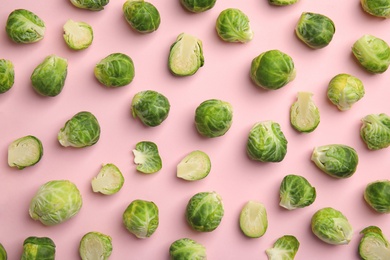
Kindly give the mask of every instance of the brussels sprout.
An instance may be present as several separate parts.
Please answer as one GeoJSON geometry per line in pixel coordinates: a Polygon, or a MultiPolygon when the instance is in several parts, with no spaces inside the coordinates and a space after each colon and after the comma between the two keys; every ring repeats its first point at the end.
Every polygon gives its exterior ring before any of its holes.
{"type": "Polygon", "coordinates": [[[352,51],[357,60],[363,68],[372,73],[376,74],[385,72],[388,68],[390,64],[390,48],[388,44],[383,40],[374,36],[370,35],[364,35],[355,42],[352,47],[352,51]]]}
{"type": "Polygon", "coordinates": [[[248,42],[252,40],[254,34],[250,26],[250,22],[248,16],[240,10],[235,8],[229,8],[222,11],[219,15],[216,22],[216,30],[218,34],[221,39],[227,42],[239,42],[244,43],[248,42]]]}
{"type": "Polygon", "coordinates": [[[390,259],[390,246],[388,241],[384,235],[379,227],[374,226],[370,226],[365,228],[360,232],[363,236],[360,240],[358,249],[360,257],[365,260],[371,260],[376,259],[381,260],[390,259]]]}
{"type": "Polygon", "coordinates": [[[82,198],[80,192],[75,184],[67,180],[53,180],[42,185],[30,202],[29,211],[30,217],[34,220],[39,220],[43,224],[49,226],[59,224],[68,220],[77,214],[80,210],[82,206],[82,198]]]}
{"type": "Polygon", "coordinates": [[[198,132],[200,135],[211,138],[222,136],[230,129],[232,123],[233,115],[233,109],[230,103],[221,100],[215,99],[211,99],[204,101],[196,108],[195,115],[195,125],[198,132]]]}
{"type": "Polygon", "coordinates": [[[187,238],[183,238],[175,241],[171,244],[169,249],[170,259],[173,260],[182,260],[186,259],[197,260],[206,260],[207,258],[206,249],[203,245],[199,243],[194,240],[187,238]]]}
{"type": "Polygon", "coordinates": [[[300,244],[296,237],[291,235],[284,235],[276,240],[276,241],[273,245],[273,247],[266,250],[266,254],[267,254],[269,260],[293,260],[299,248],[300,244]]]}
{"type": "Polygon", "coordinates": [[[138,238],[146,238],[151,236],[155,232],[158,227],[159,223],[159,212],[158,208],[155,203],[150,201],[140,200],[134,200],[128,206],[123,214],[123,222],[128,231],[133,234],[138,238]]]}
{"type": "Polygon", "coordinates": [[[63,25],[64,34],[63,36],[66,44],[70,48],[74,50],[82,50],[87,48],[92,44],[93,38],[93,31],[92,27],[88,24],[84,22],[77,22],[70,19],[63,25]]]}
{"type": "Polygon", "coordinates": [[[80,242],[79,247],[79,252],[81,259],[86,260],[92,260],[94,259],[105,260],[109,259],[113,249],[112,244],[112,239],[110,236],[97,232],[89,232],[83,236],[80,242]]]}
{"type": "Polygon", "coordinates": [[[265,89],[270,90],[275,90],[281,88],[286,85],[290,82],[295,79],[296,73],[294,66],[294,62],[290,56],[278,50],[270,50],[263,53],[253,59],[251,64],[251,68],[250,75],[253,82],[258,86],[265,89]]]}
{"type": "Polygon", "coordinates": [[[105,195],[111,195],[117,193],[122,187],[124,183],[124,178],[121,172],[117,166],[113,164],[109,163],[110,164],[103,164],[97,176],[92,179],[91,183],[93,191],[94,192],[99,192],[105,195]]]}
{"type": "Polygon", "coordinates": [[[371,15],[378,17],[386,18],[390,18],[390,1],[388,0],[361,0],[361,5],[364,11],[371,15]]]}
{"type": "Polygon", "coordinates": [[[337,144],[331,144],[329,145],[320,146],[314,148],[312,154],[311,159],[319,169],[326,173],[330,176],[337,178],[346,178],[350,177],[355,173],[358,163],[358,156],[354,148],[345,145],[337,144]]]}
{"type": "Polygon", "coordinates": [[[184,8],[191,12],[198,13],[200,13],[208,10],[214,7],[216,0],[180,0],[181,3],[184,8]]]}
{"type": "Polygon", "coordinates": [[[105,6],[109,3],[109,0],[70,0],[72,4],[78,8],[83,9],[85,9],[93,11],[99,11],[103,10],[105,6]]]}
{"type": "Polygon", "coordinates": [[[8,60],[4,59],[0,59],[0,94],[4,93],[11,89],[14,84],[15,73],[14,70],[14,66],[12,62],[8,60]]]}
{"type": "Polygon", "coordinates": [[[130,25],[133,29],[141,33],[150,33],[156,31],[159,27],[161,21],[159,12],[156,7],[152,4],[143,0],[127,0],[124,4],[122,9],[126,20],[130,25]]]}
{"type": "Polygon", "coordinates": [[[8,147],[8,165],[11,167],[16,167],[21,170],[27,167],[32,166],[39,162],[43,155],[43,147],[41,142],[38,138],[34,136],[29,135],[17,139],[12,142],[8,147]]]}
{"type": "Polygon", "coordinates": [[[94,74],[98,81],[102,84],[108,87],[121,87],[130,84],[134,78],[135,74],[135,70],[134,65],[132,59],[128,56],[122,53],[114,53],[109,55],[101,60],[95,66],[94,70],[94,74]]]}
{"type": "Polygon", "coordinates": [[[209,156],[205,153],[201,151],[197,150],[191,152],[183,158],[177,166],[177,177],[189,181],[196,181],[205,178],[209,173],[211,169],[211,162],[209,156]]]}
{"type": "Polygon", "coordinates": [[[318,108],[312,99],[312,93],[308,92],[298,92],[297,101],[293,103],[290,109],[290,121],[292,125],[296,130],[300,132],[307,133],[314,131],[320,123],[320,113],[318,108]]]}
{"type": "Polygon", "coordinates": [[[142,91],[135,94],[132,100],[131,107],[133,117],[136,118],[138,117],[144,125],[148,126],[153,127],[160,125],[168,116],[170,109],[170,104],[168,99],[162,94],[152,90],[145,90],[147,91],[142,91]]]}
{"type": "Polygon", "coordinates": [[[364,194],[364,198],[368,205],[372,207],[376,212],[381,213],[390,213],[390,181],[388,180],[380,180],[368,184],[365,189],[364,194]]]}
{"type": "Polygon", "coordinates": [[[290,5],[294,4],[298,2],[298,0],[268,0],[269,4],[279,6],[283,6],[290,5]]]}
{"type": "Polygon", "coordinates": [[[22,44],[33,43],[42,40],[44,36],[46,28],[44,21],[31,11],[24,9],[17,9],[9,14],[6,24],[6,32],[11,40],[17,43],[24,43],[22,44]]]}
{"type": "Polygon", "coordinates": [[[170,50],[168,61],[168,65],[170,70],[174,75],[181,76],[189,76],[195,74],[198,70],[198,69],[204,65],[204,61],[202,41],[195,37],[191,35],[184,33],[180,33],[175,42],[171,45],[170,50]]]}
{"type": "Polygon", "coordinates": [[[268,227],[268,223],[267,212],[265,207],[262,203],[254,201],[248,201],[244,206],[241,211],[239,221],[240,228],[244,235],[251,238],[257,238],[262,237],[265,233],[268,227]]]}
{"type": "Polygon", "coordinates": [[[147,174],[151,174],[159,171],[162,167],[162,162],[161,158],[159,154],[158,148],[156,144],[152,142],[147,141],[143,141],[138,143],[137,142],[135,149],[133,150],[134,158],[134,163],[138,165],[137,166],[136,168],[139,172],[147,174]]]}
{"type": "Polygon", "coordinates": [[[296,34],[300,40],[310,47],[314,49],[318,49],[326,47],[331,41],[334,35],[335,31],[335,26],[332,20],[328,17],[324,15],[315,13],[307,12],[303,12],[300,17],[295,29],[296,34]]]}
{"type": "Polygon", "coordinates": [[[249,157],[254,160],[265,162],[279,162],[283,160],[287,152],[287,140],[282,132],[279,124],[273,121],[263,121],[255,124],[250,131],[247,142],[246,150],[249,157]]]}
{"type": "Polygon", "coordinates": [[[342,111],[349,110],[353,104],[360,100],[364,96],[365,92],[364,86],[361,80],[354,76],[347,74],[343,73],[337,75],[333,77],[329,83],[327,91],[327,96],[332,103],[337,106],[338,109],[342,111]]]}
{"type": "Polygon", "coordinates": [[[360,130],[360,134],[362,139],[370,150],[377,150],[381,149],[386,148],[390,145],[390,117],[384,113],[379,114],[372,114],[365,116],[362,120],[362,125],[360,130]]]}
{"type": "Polygon", "coordinates": [[[23,247],[23,251],[22,255],[21,260],[54,260],[55,258],[56,246],[53,240],[47,237],[38,237],[32,236],[24,240],[23,247]]]}
{"type": "Polygon", "coordinates": [[[221,221],[224,214],[224,210],[221,196],[215,192],[200,192],[192,196],[187,205],[186,210],[185,216],[188,223],[194,230],[202,232],[210,232],[216,229],[219,225],[221,221]]]}
{"type": "Polygon", "coordinates": [[[316,197],[316,189],[309,183],[307,179],[302,176],[291,174],[285,176],[282,181],[279,189],[280,199],[280,206],[289,210],[306,207],[310,205],[315,201],[316,197]]]}
{"type": "Polygon", "coordinates": [[[0,260],[7,260],[7,253],[3,245],[0,243],[0,260]]]}

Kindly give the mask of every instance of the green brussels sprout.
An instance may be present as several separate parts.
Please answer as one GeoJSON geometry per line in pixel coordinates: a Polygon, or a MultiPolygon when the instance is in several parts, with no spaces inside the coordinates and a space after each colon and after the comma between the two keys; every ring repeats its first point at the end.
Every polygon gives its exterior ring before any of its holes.
{"type": "Polygon", "coordinates": [[[186,210],[185,216],[188,223],[194,230],[202,232],[210,232],[216,229],[219,225],[223,217],[224,213],[224,209],[221,196],[215,192],[200,192],[192,196],[187,205],[186,210]]]}
{"type": "Polygon", "coordinates": [[[72,4],[76,7],[81,9],[85,9],[93,11],[99,11],[103,10],[105,6],[109,3],[109,0],[70,0],[72,4]]]}
{"type": "Polygon", "coordinates": [[[326,207],[319,210],[312,216],[311,223],[311,228],[313,233],[321,240],[329,244],[338,245],[348,244],[351,240],[353,235],[353,229],[347,218],[339,211],[335,209],[330,207],[326,207]]]}
{"type": "Polygon", "coordinates": [[[250,159],[263,162],[279,162],[283,160],[287,152],[287,140],[282,132],[279,124],[273,121],[263,121],[255,124],[251,129],[248,137],[246,149],[248,155],[250,159]]]}
{"type": "Polygon", "coordinates": [[[170,70],[174,75],[179,76],[189,76],[195,74],[198,70],[198,69],[204,65],[204,61],[202,41],[195,37],[191,35],[184,33],[180,33],[175,42],[171,45],[170,50],[168,61],[168,66],[170,70]]]}
{"type": "Polygon", "coordinates": [[[58,134],[58,140],[61,145],[65,147],[72,147],[81,148],[93,145],[97,143],[100,137],[100,127],[99,123],[96,118],[91,112],[85,111],[81,111],[75,115],[65,123],[64,127],[61,128],[58,134]]]}
{"type": "Polygon", "coordinates": [[[367,260],[371,260],[376,259],[381,260],[390,259],[390,245],[388,241],[384,235],[379,227],[374,226],[370,226],[363,229],[363,230],[359,233],[363,235],[359,243],[359,247],[358,248],[361,259],[367,260]]]}
{"type": "Polygon", "coordinates": [[[99,232],[89,232],[83,236],[80,242],[79,247],[79,252],[81,259],[86,260],[92,260],[94,259],[105,260],[109,259],[113,249],[112,244],[112,239],[110,236],[103,234],[99,232]]]}
{"type": "Polygon", "coordinates": [[[137,166],[136,168],[139,172],[147,174],[150,174],[158,172],[162,167],[162,162],[161,158],[159,154],[158,148],[156,144],[152,142],[146,141],[142,141],[137,143],[135,149],[132,151],[134,155],[134,162],[137,166]]]}
{"type": "Polygon", "coordinates": [[[200,13],[208,10],[214,7],[216,0],[180,0],[180,2],[185,9],[191,12],[196,13],[200,13]]]}
{"type": "Polygon", "coordinates": [[[6,32],[10,39],[15,42],[24,44],[37,42],[43,39],[46,29],[44,21],[31,11],[24,9],[17,9],[9,14],[6,24],[6,32]]]}
{"type": "Polygon", "coordinates": [[[331,41],[334,35],[335,31],[335,26],[332,20],[328,17],[324,15],[315,13],[307,12],[303,12],[300,17],[295,29],[296,34],[300,40],[308,46],[314,49],[318,49],[326,47],[331,41]]]}
{"type": "Polygon", "coordinates": [[[329,83],[327,90],[327,96],[332,103],[337,106],[338,109],[342,111],[349,110],[352,106],[354,104],[361,99],[365,95],[365,91],[364,86],[361,80],[354,76],[347,74],[343,73],[337,75],[333,77],[329,83]]]}
{"type": "Polygon", "coordinates": [[[0,260],[7,260],[7,253],[3,245],[0,243],[0,260]]]}
{"type": "Polygon", "coordinates": [[[165,96],[158,92],[151,90],[145,90],[147,91],[142,91],[135,94],[132,100],[131,107],[133,117],[136,118],[138,117],[144,125],[148,126],[153,127],[160,125],[168,116],[170,109],[170,105],[169,101],[165,96]]]}
{"type": "Polygon", "coordinates": [[[87,48],[92,44],[93,38],[93,30],[91,26],[87,23],[83,22],[78,22],[70,19],[64,24],[63,28],[64,32],[63,36],[66,44],[70,48],[74,50],[82,50],[87,48]]]}
{"type": "Polygon", "coordinates": [[[240,10],[235,8],[229,8],[222,11],[219,15],[216,22],[216,29],[217,33],[222,40],[228,42],[239,42],[244,43],[248,42],[252,40],[254,34],[250,26],[250,22],[248,16],[240,10]]]}
{"type": "Polygon", "coordinates": [[[68,63],[67,59],[54,55],[49,55],[35,68],[30,78],[33,86],[34,90],[41,95],[46,96],[54,97],[61,93],[64,86],[67,75],[67,71],[68,63]]]}
{"type": "Polygon", "coordinates": [[[273,247],[266,250],[266,254],[267,254],[269,260],[277,260],[281,259],[286,260],[293,260],[299,248],[300,244],[296,237],[291,235],[284,235],[276,240],[276,241],[273,245],[273,247]]]}
{"type": "Polygon", "coordinates": [[[93,192],[97,192],[101,193],[105,195],[111,195],[117,193],[122,187],[124,183],[124,178],[121,172],[117,166],[113,164],[109,163],[110,164],[104,164],[101,168],[97,176],[96,176],[92,179],[91,184],[93,191],[93,192]]]}
{"type": "Polygon", "coordinates": [[[53,240],[47,237],[37,237],[33,236],[25,239],[23,245],[23,251],[22,255],[21,260],[54,260],[55,258],[56,246],[53,240]]]}
{"type": "Polygon", "coordinates": [[[350,147],[346,145],[336,144],[331,144],[329,145],[319,146],[314,148],[312,154],[311,159],[319,169],[331,176],[335,178],[347,178],[352,176],[355,172],[359,161],[358,156],[354,148],[350,147]]]}
{"type": "Polygon", "coordinates": [[[230,103],[221,100],[215,99],[211,99],[204,101],[196,108],[195,115],[195,125],[198,132],[200,135],[211,138],[222,136],[229,130],[232,124],[233,116],[233,109],[230,103]]]}
{"type": "Polygon", "coordinates": [[[279,189],[280,201],[279,205],[284,208],[289,210],[293,210],[298,208],[302,208],[306,207],[310,205],[315,201],[316,197],[316,189],[309,183],[307,179],[302,176],[291,174],[284,176],[279,189]]]}
{"type": "Polygon", "coordinates": [[[250,238],[258,238],[263,236],[267,230],[268,226],[268,221],[267,212],[265,207],[262,203],[254,201],[248,201],[242,209],[240,213],[239,222],[240,228],[244,235],[250,238]]]}
{"type": "Polygon", "coordinates": [[[43,146],[41,142],[38,138],[34,136],[29,135],[17,139],[12,142],[8,147],[8,165],[11,167],[16,167],[20,170],[26,167],[32,166],[38,163],[41,159],[43,155],[43,146]]]}
{"type": "Polygon", "coordinates": [[[268,0],[269,4],[278,6],[282,6],[291,5],[296,3],[300,0],[268,0]]]}
{"type": "Polygon", "coordinates": [[[357,60],[364,69],[371,73],[377,74],[385,72],[388,68],[390,64],[390,48],[388,44],[383,40],[374,36],[370,35],[364,35],[355,42],[352,47],[352,51],[357,60]]]}
{"type": "Polygon", "coordinates": [[[262,53],[258,56],[253,59],[251,65],[250,76],[253,82],[258,86],[265,89],[270,90],[275,90],[281,88],[286,85],[290,82],[295,79],[296,72],[292,58],[288,55],[278,50],[271,50],[262,53]]]}
{"type": "Polygon", "coordinates": [[[14,66],[12,62],[8,60],[4,59],[0,59],[0,94],[4,93],[11,89],[14,84],[15,73],[14,70],[14,66]]]}
{"type": "Polygon", "coordinates": [[[381,149],[386,148],[390,145],[390,117],[384,113],[379,114],[372,114],[365,116],[362,120],[362,125],[360,131],[360,135],[362,139],[370,150],[377,150],[381,149]]]}
{"type": "Polygon", "coordinates": [[[123,222],[127,230],[138,238],[147,238],[151,236],[155,232],[158,227],[159,223],[159,212],[158,208],[155,203],[150,201],[140,200],[133,200],[126,209],[123,214],[123,222]]]}
{"type": "Polygon", "coordinates": [[[373,208],[376,212],[381,213],[390,213],[390,181],[388,180],[380,180],[368,184],[365,189],[364,194],[364,198],[368,205],[373,208]]]}
{"type": "Polygon", "coordinates": [[[206,177],[209,173],[211,169],[211,162],[209,157],[206,153],[196,150],[191,152],[182,159],[177,166],[177,177],[189,181],[195,181],[200,180],[206,177]]]}
{"type": "Polygon", "coordinates": [[[150,33],[156,31],[159,27],[161,20],[159,12],[157,8],[152,4],[143,0],[127,0],[124,4],[122,9],[126,20],[133,29],[138,32],[143,33],[150,33]]]}
{"type": "Polygon", "coordinates": [[[30,202],[29,211],[30,217],[34,220],[39,220],[43,224],[49,226],[59,224],[68,220],[76,215],[80,210],[83,204],[80,192],[75,184],[67,180],[53,180],[42,185],[30,202]]]}
{"type": "Polygon", "coordinates": [[[374,17],[390,18],[390,1],[388,0],[361,0],[361,5],[364,11],[371,15],[376,16],[374,17]]]}
{"type": "Polygon", "coordinates": [[[108,87],[121,87],[130,84],[134,78],[135,74],[135,70],[133,61],[130,57],[122,53],[112,53],[101,60],[96,64],[94,70],[94,74],[98,81],[102,84],[108,87]]]}
{"type": "Polygon", "coordinates": [[[290,120],[291,124],[297,131],[305,133],[310,133],[316,129],[320,122],[320,113],[318,108],[312,99],[312,92],[298,92],[297,100],[292,105],[290,109],[290,120]]]}
{"type": "Polygon", "coordinates": [[[199,243],[194,240],[187,238],[182,238],[175,241],[171,244],[169,249],[170,259],[173,260],[182,260],[186,259],[197,260],[206,260],[207,258],[206,249],[203,245],[199,243]]]}

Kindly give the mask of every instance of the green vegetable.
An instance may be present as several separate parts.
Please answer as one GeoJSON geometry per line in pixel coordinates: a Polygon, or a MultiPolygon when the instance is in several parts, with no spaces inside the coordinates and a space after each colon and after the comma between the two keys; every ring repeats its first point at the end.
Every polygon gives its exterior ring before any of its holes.
{"type": "Polygon", "coordinates": [[[15,73],[14,70],[14,66],[12,62],[8,60],[4,59],[0,59],[0,94],[4,93],[11,89],[14,84],[15,73]]]}
{"type": "Polygon", "coordinates": [[[29,135],[17,139],[12,142],[8,147],[8,165],[11,167],[16,167],[21,170],[27,167],[35,165],[39,162],[43,155],[43,146],[41,142],[38,138],[34,136],[29,135]]]}
{"type": "Polygon", "coordinates": [[[134,158],[134,163],[138,165],[137,166],[136,168],[139,172],[147,174],[151,174],[159,171],[162,167],[162,162],[161,158],[159,154],[158,148],[156,144],[152,142],[146,141],[142,141],[138,143],[137,142],[135,149],[133,150],[134,158]]]}
{"type": "Polygon", "coordinates": [[[170,259],[173,260],[182,260],[186,259],[197,260],[206,260],[207,258],[206,249],[203,245],[199,243],[194,240],[187,238],[182,238],[175,241],[171,244],[169,249],[170,259]]]}
{"type": "Polygon", "coordinates": [[[9,14],[6,24],[6,32],[10,39],[15,42],[24,44],[37,42],[43,39],[46,30],[45,23],[37,15],[30,11],[25,9],[16,9],[9,14]]]}
{"type": "Polygon", "coordinates": [[[216,0],[180,0],[180,2],[184,8],[191,12],[198,13],[200,13],[208,10],[214,7],[216,0]]]}
{"type": "Polygon", "coordinates": [[[253,82],[258,86],[265,89],[270,90],[275,90],[281,88],[286,85],[290,82],[295,79],[296,72],[292,58],[288,55],[278,50],[271,50],[262,53],[258,56],[253,59],[251,65],[250,75],[253,82]]]}
{"type": "Polygon", "coordinates": [[[390,145],[390,117],[384,113],[379,114],[372,114],[365,116],[362,120],[362,125],[360,131],[360,135],[362,139],[365,143],[367,145],[368,149],[375,150],[386,148],[390,145]]]}
{"type": "Polygon", "coordinates": [[[105,195],[111,195],[117,193],[122,187],[124,183],[124,178],[121,172],[117,166],[113,164],[109,163],[110,164],[103,164],[97,176],[92,179],[91,183],[93,191],[94,192],[99,192],[105,195]]]}
{"type": "Polygon", "coordinates": [[[296,237],[291,235],[284,235],[276,240],[276,241],[273,245],[273,247],[266,250],[266,254],[267,254],[269,260],[293,260],[299,248],[300,244],[296,237]]]}
{"type": "Polygon", "coordinates": [[[269,4],[278,6],[282,6],[291,5],[296,3],[300,0],[268,0],[269,4]]]}
{"type": "Polygon", "coordinates": [[[87,111],[81,111],[75,115],[65,123],[64,127],[61,128],[58,134],[58,140],[61,145],[65,147],[71,146],[72,147],[81,148],[93,145],[97,143],[100,137],[100,127],[99,123],[96,118],[93,114],[87,111]]]}
{"type": "Polygon", "coordinates": [[[49,55],[35,68],[30,78],[31,78],[32,85],[35,91],[41,95],[46,96],[54,97],[61,93],[64,86],[67,75],[67,70],[68,64],[68,60],[55,55],[49,55]]]}
{"type": "Polygon", "coordinates": [[[94,11],[99,11],[103,10],[105,6],[109,3],[109,0],[70,0],[73,5],[79,8],[94,11]]]}
{"type": "Polygon", "coordinates": [[[363,229],[363,230],[359,233],[363,235],[359,243],[359,254],[361,259],[368,260],[375,260],[373,259],[381,260],[390,259],[390,246],[388,241],[384,235],[379,227],[374,226],[370,226],[363,229]]]}
{"type": "Polygon", "coordinates": [[[390,18],[390,1],[388,0],[361,0],[361,5],[364,11],[376,17],[389,18],[390,18]]]}
{"type": "Polygon", "coordinates": [[[64,24],[63,28],[64,32],[63,36],[66,44],[70,48],[74,50],[82,50],[87,48],[92,44],[93,38],[93,30],[91,26],[87,23],[83,22],[77,22],[70,19],[64,24]]]}
{"type": "Polygon", "coordinates": [[[240,228],[244,235],[251,238],[258,238],[263,236],[267,230],[268,224],[267,212],[265,207],[262,203],[254,201],[248,201],[244,206],[241,211],[239,221],[240,228]]]}
{"type": "Polygon", "coordinates": [[[7,253],[3,245],[0,243],[0,260],[7,260],[7,253]]]}
{"type": "Polygon", "coordinates": [[[161,20],[159,12],[156,7],[152,4],[143,0],[127,0],[124,4],[122,9],[126,20],[130,25],[133,29],[141,33],[150,33],[156,31],[159,27],[161,20]]]}
{"type": "Polygon", "coordinates": [[[292,105],[290,109],[290,121],[292,125],[297,131],[305,133],[310,133],[316,129],[320,122],[320,113],[318,108],[312,99],[312,92],[298,92],[297,100],[292,105]]]}
{"type": "Polygon", "coordinates": [[[82,198],[80,192],[73,182],[66,180],[53,180],[42,185],[30,202],[29,213],[32,219],[38,220],[43,224],[48,226],[62,223],[76,215],[82,207],[82,198]]]}
{"type": "Polygon", "coordinates": [[[388,180],[381,180],[373,182],[372,182],[367,185],[364,192],[364,198],[368,205],[373,208],[376,212],[381,213],[390,213],[390,181],[388,180]]]}
{"type": "Polygon", "coordinates": [[[306,207],[310,205],[315,201],[316,197],[316,189],[309,183],[307,179],[302,176],[291,174],[284,176],[279,189],[280,201],[279,205],[289,210],[293,210],[298,208],[302,208],[306,207]]]}
{"type": "Polygon", "coordinates": [[[218,34],[221,39],[227,42],[239,42],[244,43],[248,42],[252,40],[254,34],[250,26],[250,22],[248,16],[240,10],[235,8],[229,8],[222,11],[219,15],[216,22],[216,30],[218,34]]]}
{"type": "Polygon", "coordinates": [[[202,232],[210,232],[216,229],[219,225],[223,217],[224,213],[224,209],[221,196],[215,192],[200,192],[192,196],[187,205],[186,210],[185,216],[188,223],[194,230],[202,232]]]}
{"type": "Polygon", "coordinates": [[[47,237],[39,237],[31,236],[24,240],[23,247],[23,251],[22,255],[21,260],[54,260],[55,258],[56,246],[53,240],[47,237]]]}
{"type": "Polygon", "coordinates": [[[158,227],[159,223],[159,212],[158,208],[155,203],[149,201],[141,200],[133,200],[126,209],[123,214],[123,222],[127,230],[138,238],[146,238],[151,236],[155,232],[158,227]]]}
{"type": "Polygon", "coordinates": [[[122,53],[112,53],[101,60],[96,64],[94,70],[94,74],[98,81],[102,84],[108,87],[121,87],[130,84],[134,78],[135,74],[135,70],[134,65],[132,59],[128,56],[122,53]]]}
{"type": "Polygon", "coordinates": [[[92,260],[96,259],[103,260],[108,260],[112,252],[113,247],[112,246],[112,239],[110,236],[97,232],[89,232],[83,236],[80,242],[79,247],[79,252],[81,259],[86,260],[92,260]]]}
{"type": "Polygon", "coordinates": [[[209,156],[205,153],[201,151],[197,150],[191,152],[182,159],[177,166],[177,177],[189,181],[196,181],[205,178],[209,173],[211,169],[211,162],[209,156]]]}

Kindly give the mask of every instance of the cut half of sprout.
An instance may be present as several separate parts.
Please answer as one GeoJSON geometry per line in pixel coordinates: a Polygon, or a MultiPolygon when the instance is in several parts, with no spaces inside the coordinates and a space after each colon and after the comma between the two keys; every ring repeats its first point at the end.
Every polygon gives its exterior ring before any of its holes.
{"type": "Polygon", "coordinates": [[[74,50],[80,50],[88,48],[92,43],[93,39],[93,31],[92,27],[88,24],[84,22],[77,22],[70,19],[63,25],[64,34],[63,36],[66,43],[69,47],[70,48],[74,50]]]}
{"type": "Polygon", "coordinates": [[[97,232],[89,232],[83,236],[80,242],[79,248],[79,252],[81,259],[86,260],[98,259],[103,260],[108,260],[112,252],[112,239],[110,236],[97,232]]]}
{"type": "Polygon", "coordinates": [[[260,237],[264,235],[267,229],[268,225],[268,221],[267,214],[265,206],[261,203],[254,201],[248,201],[244,206],[241,211],[239,220],[240,228],[244,234],[248,237],[252,238],[256,238],[260,237]]]}
{"type": "Polygon", "coordinates": [[[361,258],[365,260],[378,259],[378,260],[385,259],[390,259],[390,247],[389,243],[379,227],[374,226],[370,226],[365,228],[359,233],[363,235],[360,241],[358,249],[359,249],[359,254],[361,258]]]}
{"type": "Polygon", "coordinates": [[[122,187],[124,183],[124,178],[121,172],[118,167],[113,164],[106,164],[101,167],[101,168],[97,176],[93,178],[91,183],[93,191],[93,192],[97,192],[101,193],[105,195],[111,195],[117,193],[122,187]]]}
{"type": "Polygon", "coordinates": [[[320,115],[319,110],[315,104],[312,99],[312,93],[308,92],[298,92],[297,101],[292,104],[290,111],[290,120],[292,125],[296,130],[300,132],[307,133],[314,131],[320,123],[320,115]]]}
{"type": "Polygon", "coordinates": [[[300,244],[296,237],[295,237],[291,235],[286,235],[277,239],[272,248],[267,249],[266,252],[267,255],[269,260],[293,260],[299,248],[300,244]]]}
{"type": "Polygon", "coordinates": [[[34,165],[39,162],[43,154],[43,148],[42,144],[40,140],[34,136],[28,135],[29,136],[22,137],[14,141],[9,145],[8,150],[8,165],[11,167],[17,167],[18,169],[22,169],[26,167],[34,165]]]}
{"type": "Polygon", "coordinates": [[[151,174],[159,171],[162,167],[162,161],[160,156],[159,153],[157,145],[155,143],[148,141],[142,141],[138,143],[137,142],[136,147],[133,151],[134,158],[134,162],[137,166],[136,168],[139,172],[147,174],[151,174]]]}
{"type": "Polygon", "coordinates": [[[189,181],[194,181],[202,179],[206,177],[209,173],[211,169],[211,162],[209,156],[205,153],[201,151],[197,150],[193,151],[183,158],[177,166],[177,177],[189,181]]]}

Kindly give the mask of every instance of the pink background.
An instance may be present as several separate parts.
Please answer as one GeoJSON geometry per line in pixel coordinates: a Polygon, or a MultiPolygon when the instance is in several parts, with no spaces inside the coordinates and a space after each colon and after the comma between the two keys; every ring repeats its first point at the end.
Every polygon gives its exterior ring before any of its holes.
{"type": "Polygon", "coordinates": [[[45,21],[47,29],[44,39],[37,43],[26,45],[12,43],[4,29],[0,31],[0,57],[14,62],[16,76],[13,88],[0,96],[0,159],[0,241],[5,247],[11,260],[21,258],[23,240],[29,236],[49,236],[57,245],[56,259],[78,259],[78,245],[82,236],[89,231],[98,231],[112,236],[113,248],[111,259],[169,259],[168,248],[174,240],[185,237],[192,238],[206,246],[209,259],[266,259],[265,250],[273,245],[276,239],[286,234],[295,235],[301,244],[295,259],[358,259],[357,251],[361,230],[370,225],[378,225],[390,239],[389,215],[375,213],[363,200],[364,187],[370,182],[388,178],[390,166],[390,150],[369,151],[359,136],[362,117],[372,113],[389,113],[389,71],[379,75],[368,74],[355,60],[351,51],[352,43],[365,34],[371,34],[390,42],[390,21],[373,17],[363,12],[359,0],[302,0],[293,6],[272,8],[266,0],[218,0],[214,8],[204,13],[192,14],[183,9],[178,0],[164,1],[150,0],[158,9],[161,15],[161,25],[156,32],[146,35],[138,34],[130,28],[122,14],[123,1],[112,0],[103,11],[93,12],[76,8],[67,0],[45,1],[3,0],[0,10],[0,27],[4,28],[8,16],[14,9],[23,8],[34,12],[45,21]],[[39,187],[48,180],[67,179],[75,183],[82,193],[84,204],[79,214],[72,219],[56,226],[47,227],[28,217],[29,202],[39,187]],[[297,71],[296,80],[276,92],[257,89],[249,78],[250,63],[254,57],[269,49],[278,49],[290,55],[294,60],[297,71]],[[245,149],[247,136],[252,125],[262,120],[273,120],[279,123],[288,141],[288,152],[282,163],[263,163],[252,161],[247,157],[245,149]],[[360,162],[355,175],[346,180],[334,179],[321,172],[309,159],[314,146],[338,143],[352,146],[358,151],[360,162]],[[196,232],[189,227],[184,218],[186,204],[192,195],[202,191],[216,191],[223,197],[225,214],[219,227],[211,233],[196,232]],[[203,40],[205,64],[194,76],[181,78],[171,75],[166,65],[170,46],[182,31],[194,35],[203,40]],[[196,131],[194,125],[194,111],[201,102],[212,97],[230,102],[234,109],[234,121],[231,128],[224,136],[212,139],[203,138],[196,131]],[[316,210],[329,206],[342,211],[355,229],[350,245],[332,246],[324,243],[314,236],[310,229],[310,219],[316,210]],[[84,149],[63,148],[56,140],[58,131],[70,117],[82,110],[88,110],[98,118],[102,129],[100,141],[95,145],[84,149]],[[39,96],[32,88],[30,78],[32,71],[49,54],[55,54],[68,59],[69,65],[65,87],[60,95],[52,98],[39,96]],[[319,50],[310,49],[295,37],[294,28],[303,11],[317,12],[329,16],[334,22],[337,29],[330,46],[319,50]],[[134,80],[129,86],[110,90],[98,83],[93,74],[95,63],[113,52],[123,52],[133,59],[136,72],[134,80]],[[122,223],[122,213],[133,199],[153,200],[160,209],[160,226],[150,238],[142,240],[136,238],[125,229],[122,223]],[[143,126],[139,120],[131,117],[130,106],[133,95],[147,89],[159,91],[169,99],[172,108],[168,117],[159,127],[151,128],[143,126]],[[279,184],[286,174],[298,174],[307,178],[317,190],[317,199],[310,207],[288,212],[279,206],[279,184]],[[348,73],[359,77],[365,85],[367,95],[348,111],[340,112],[326,97],[327,84],[337,73],[348,73]],[[249,16],[254,34],[253,40],[246,44],[226,43],[219,39],[215,30],[215,21],[220,11],[231,7],[238,8],[249,16]],[[321,123],[315,131],[309,134],[300,134],[291,127],[289,121],[289,109],[298,91],[311,91],[321,114],[321,123]],[[43,142],[44,156],[37,165],[20,171],[7,166],[7,147],[13,140],[26,135],[35,135],[43,142]],[[249,200],[257,200],[267,207],[269,226],[264,236],[257,239],[246,238],[239,229],[238,218],[242,207],[249,200]],[[197,149],[205,151],[211,157],[212,169],[207,178],[197,182],[186,182],[176,177],[176,165],[189,152],[197,149]],[[153,141],[158,145],[163,162],[163,170],[153,175],[142,175],[136,171],[131,151],[137,142],[143,140],[153,141]],[[125,184],[119,193],[109,196],[93,193],[90,184],[103,163],[115,163],[125,176],[125,184]],[[94,27],[94,43],[87,49],[80,52],[69,50],[62,37],[62,27],[68,19],[87,22],[94,27]]]}

